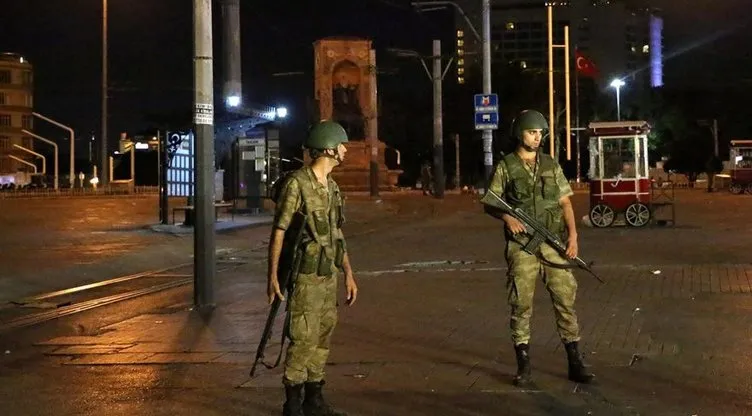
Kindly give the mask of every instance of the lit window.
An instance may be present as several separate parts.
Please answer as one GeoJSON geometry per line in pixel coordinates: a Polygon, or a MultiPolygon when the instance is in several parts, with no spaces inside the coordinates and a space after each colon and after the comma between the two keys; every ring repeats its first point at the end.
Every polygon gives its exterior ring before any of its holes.
{"type": "Polygon", "coordinates": [[[642,52],[646,54],[649,53],[650,49],[649,50],[649,45],[645,44],[644,46],[643,44],[642,52]]]}
{"type": "Polygon", "coordinates": [[[464,77],[460,76],[457,79],[458,84],[464,84],[465,82],[465,81],[464,77]]]}
{"type": "Polygon", "coordinates": [[[458,39],[457,42],[457,46],[459,47],[463,47],[464,45],[464,40],[462,39],[458,39]]]}
{"type": "Polygon", "coordinates": [[[464,56],[464,49],[460,48],[458,48],[457,51],[458,56],[464,56]]]}
{"type": "Polygon", "coordinates": [[[460,75],[464,75],[464,68],[461,67],[457,69],[457,74],[460,75]]]}
{"type": "Polygon", "coordinates": [[[464,65],[464,60],[465,59],[462,58],[458,59],[458,65],[464,65]]]}
{"type": "Polygon", "coordinates": [[[462,30],[457,30],[457,37],[459,38],[464,37],[464,31],[462,30]]]}

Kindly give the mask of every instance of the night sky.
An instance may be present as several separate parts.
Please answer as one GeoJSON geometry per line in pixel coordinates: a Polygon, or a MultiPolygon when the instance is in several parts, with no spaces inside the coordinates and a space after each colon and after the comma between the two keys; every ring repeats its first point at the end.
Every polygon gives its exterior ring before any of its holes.
{"type": "MultiPolygon", "coordinates": [[[[440,25],[440,15],[420,16],[410,9],[408,0],[314,0],[293,2],[281,1],[241,0],[241,12],[244,88],[247,100],[269,105],[282,104],[291,107],[292,118],[306,109],[295,108],[295,96],[312,95],[313,43],[318,38],[336,35],[352,35],[372,38],[378,48],[390,47],[429,50],[431,40],[440,25]],[[274,72],[305,71],[303,76],[285,78],[271,77],[274,72]]],[[[33,63],[36,77],[35,110],[74,126],[78,136],[99,135],[100,126],[101,22],[101,0],[5,0],[0,20],[0,50],[23,54],[33,63]]],[[[148,115],[184,111],[192,106],[192,2],[185,0],[109,0],[110,116],[110,140],[113,144],[121,130],[136,131],[148,125],[148,115]]],[[[689,85],[702,88],[752,84],[752,54],[749,44],[751,33],[749,26],[737,27],[738,23],[749,19],[749,0],[652,0],[651,4],[665,9],[667,56],[734,28],[732,32],[669,59],[666,63],[666,83],[668,87],[689,85]]],[[[215,1],[215,88],[221,89],[221,44],[218,5],[215,1]]]]}

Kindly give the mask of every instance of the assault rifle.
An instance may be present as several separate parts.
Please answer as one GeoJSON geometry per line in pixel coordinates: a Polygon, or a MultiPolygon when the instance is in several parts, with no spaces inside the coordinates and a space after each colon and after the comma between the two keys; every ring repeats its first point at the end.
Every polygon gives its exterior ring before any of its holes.
{"type": "MultiPolygon", "coordinates": [[[[520,208],[514,208],[505,201],[498,195],[489,189],[481,200],[481,203],[501,210],[513,216],[523,224],[530,239],[523,247],[524,251],[535,256],[540,245],[546,242],[559,252],[563,257],[568,259],[566,252],[566,246],[558,237],[520,208]]],[[[569,268],[578,267],[584,270],[593,276],[602,283],[606,283],[599,276],[595,274],[591,268],[594,262],[588,263],[578,256],[571,260],[575,264],[561,264],[549,262],[542,259],[547,265],[560,268],[569,268]]]]}
{"type": "MultiPolygon", "coordinates": [[[[295,212],[289,226],[284,235],[282,250],[280,256],[277,277],[281,291],[287,294],[288,301],[293,292],[293,288],[303,254],[299,249],[306,224],[305,204],[299,210],[295,212]]],[[[284,343],[289,324],[286,319],[283,329],[280,351],[275,364],[270,366],[263,361],[266,346],[271,336],[275,320],[282,301],[278,296],[274,298],[270,310],[249,376],[254,376],[257,365],[260,361],[269,369],[273,369],[279,365],[284,349],[284,343]]]]}

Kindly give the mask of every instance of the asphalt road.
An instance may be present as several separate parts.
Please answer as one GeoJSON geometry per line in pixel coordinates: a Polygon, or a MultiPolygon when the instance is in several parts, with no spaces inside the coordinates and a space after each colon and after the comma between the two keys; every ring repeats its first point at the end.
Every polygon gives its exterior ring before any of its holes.
{"type": "MultiPolygon", "coordinates": [[[[752,415],[750,316],[752,301],[751,227],[746,217],[752,206],[752,197],[681,190],[677,196],[677,227],[592,229],[580,226],[580,249],[609,283],[603,286],[581,273],[578,307],[583,331],[583,349],[599,380],[595,387],[576,386],[563,379],[565,361],[555,335],[548,297],[540,285],[535,299],[533,358],[538,389],[519,392],[509,383],[514,364],[508,337],[500,227],[467,196],[450,196],[443,202],[417,196],[385,199],[380,203],[354,198],[348,202],[348,243],[362,292],[357,306],[342,309],[329,368],[328,397],[352,415],[752,415]]],[[[237,268],[217,276],[219,309],[211,319],[202,319],[191,310],[192,288],[188,286],[74,315],[39,326],[0,335],[0,349],[9,352],[0,358],[0,399],[7,414],[208,415],[279,414],[282,396],[278,372],[264,372],[260,379],[248,380],[247,371],[267,309],[263,300],[266,227],[237,231],[221,237],[222,248],[248,249],[237,268]]],[[[169,237],[175,256],[189,256],[192,239],[169,237]]],[[[587,201],[583,193],[574,197],[577,217],[585,216],[587,201]]],[[[111,257],[137,259],[147,256],[149,249],[111,257]]],[[[161,238],[134,231],[120,232],[128,238],[161,238]]],[[[114,277],[110,269],[98,267],[99,279],[114,277]]]]}

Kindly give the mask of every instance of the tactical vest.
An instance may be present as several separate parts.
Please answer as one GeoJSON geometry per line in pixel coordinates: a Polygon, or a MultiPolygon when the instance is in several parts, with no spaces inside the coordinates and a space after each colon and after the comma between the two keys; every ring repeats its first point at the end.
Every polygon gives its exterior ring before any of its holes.
{"type": "MultiPolygon", "coordinates": [[[[555,234],[561,235],[565,230],[562,216],[563,212],[559,204],[559,188],[556,182],[555,172],[556,164],[550,156],[545,154],[539,154],[539,165],[534,175],[525,167],[524,163],[516,153],[510,153],[502,159],[509,179],[504,189],[504,198],[512,207],[521,209],[533,217],[555,234]]],[[[508,238],[511,237],[519,241],[519,238],[515,237],[505,228],[508,238]]]]}
{"type": "Polygon", "coordinates": [[[309,274],[316,273],[323,276],[330,274],[336,270],[334,267],[341,268],[345,250],[345,243],[340,230],[344,220],[344,202],[336,182],[332,179],[328,178],[328,193],[322,189],[310,167],[305,167],[290,174],[292,179],[298,182],[305,209],[307,226],[300,246],[304,253],[300,268],[300,274],[309,274]]]}

